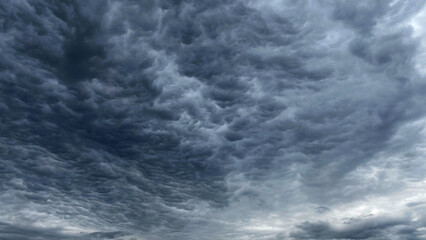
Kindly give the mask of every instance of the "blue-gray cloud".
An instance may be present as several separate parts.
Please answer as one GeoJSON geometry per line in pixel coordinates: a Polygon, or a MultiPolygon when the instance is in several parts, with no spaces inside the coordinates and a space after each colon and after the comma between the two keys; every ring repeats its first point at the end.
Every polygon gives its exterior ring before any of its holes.
{"type": "Polygon", "coordinates": [[[85,1],[11,0],[0,3],[0,213],[0,239],[389,239],[423,239],[426,215],[420,213],[425,207],[421,191],[425,181],[423,159],[424,76],[416,67],[423,44],[415,17],[422,13],[424,4],[417,1],[226,1],[130,1],[85,1]]]}

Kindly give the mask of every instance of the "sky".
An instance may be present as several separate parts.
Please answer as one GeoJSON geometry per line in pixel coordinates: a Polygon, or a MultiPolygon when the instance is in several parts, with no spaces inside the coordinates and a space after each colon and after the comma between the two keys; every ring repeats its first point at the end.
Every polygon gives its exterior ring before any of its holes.
{"type": "Polygon", "coordinates": [[[290,240],[317,239],[426,240],[426,2],[418,0],[317,0],[1,0],[0,5],[0,240],[108,239],[115,240],[290,240]]]}

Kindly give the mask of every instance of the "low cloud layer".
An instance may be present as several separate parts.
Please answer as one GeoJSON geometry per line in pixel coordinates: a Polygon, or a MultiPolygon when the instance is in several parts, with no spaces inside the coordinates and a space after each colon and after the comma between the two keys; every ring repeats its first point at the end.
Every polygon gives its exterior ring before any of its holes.
{"type": "Polygon", "coordinates": [[[0,239],[119,239],[123,240],[192,239],[426,239],[426,184],[425,77],[426,31],[423,27],[426,9],[422,1],[325,1],[259,0],[171,1],[95,0],[91,1],[5,0],[0,5],[0,239]]]}

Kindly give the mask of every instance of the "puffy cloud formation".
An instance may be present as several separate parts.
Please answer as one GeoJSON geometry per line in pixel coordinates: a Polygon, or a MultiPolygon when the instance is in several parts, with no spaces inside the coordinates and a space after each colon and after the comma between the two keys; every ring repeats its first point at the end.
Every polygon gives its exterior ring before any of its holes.
{"type": "Polygon", "coordinates": [[[206,1],[192,0],[63,0],[3,0],[0,6],[0,239],[119,239],[124,240],[207,239],[426,239],[426,178],[425,81],[426,31],[424,27],[426,11],[423,1],[397,0],[393,1],[223,0],[206,1]]]}

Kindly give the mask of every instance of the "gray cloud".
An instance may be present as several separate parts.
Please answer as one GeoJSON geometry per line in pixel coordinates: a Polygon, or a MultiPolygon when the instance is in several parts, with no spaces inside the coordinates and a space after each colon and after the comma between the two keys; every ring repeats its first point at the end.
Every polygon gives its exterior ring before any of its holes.
{"type": "Polygon", "coordinates": [[[416,67],[422,44],[421,31],[412,18],[423,11],[423,3],[412,1],[218,1],[63,1],[24,0],[0,2],[0,136],[0,220],[0,238],[11,239],[349,239],[421,239],[424,235],[424,198],[420,195],[424,182],[423,123],[424,77],[416,67]]]}
{"type": "MultiPolygon", "coordinates": [[[[306,222],[298,226],[301,231],[290,234],[292,237],[298,239],[387,239],[392,236],[387,235],[386,232],[389,228],[403,224],[405,222],[398,220],[394,220],[391,219],[383,221],[374,221],[374,220],[363,223],[353,227],[349,227],[342,229],[336,229],[328,223],[322,222],[314,223],[306,222]]],[[[410,239],[413,239],[413,235],[410,239]]]]}

